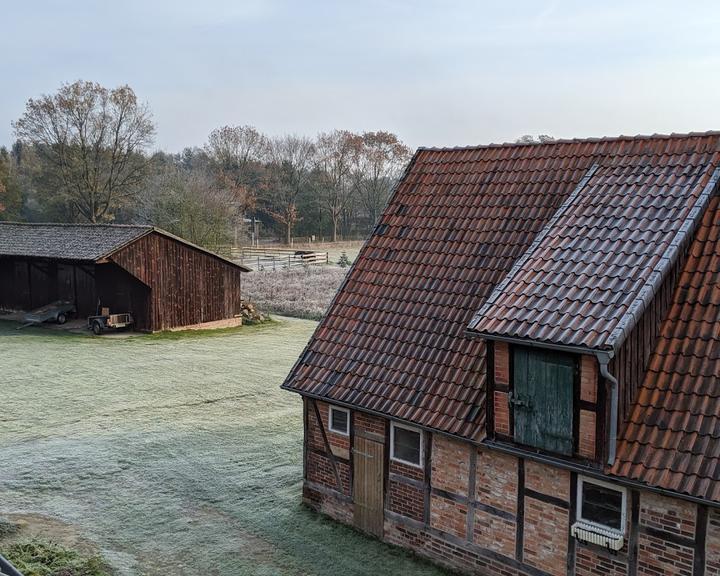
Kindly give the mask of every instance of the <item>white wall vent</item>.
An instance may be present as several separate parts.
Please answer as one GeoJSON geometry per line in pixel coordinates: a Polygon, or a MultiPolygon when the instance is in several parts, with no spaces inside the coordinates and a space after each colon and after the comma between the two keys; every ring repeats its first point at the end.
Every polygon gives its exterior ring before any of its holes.
{"type": "Polygon", "coordinates": [[[593,524],[587,523],[582,521],[578,521],[571,526],[571,535],[577,539],[584,542],[594,544],[615,551],[619,551],[624,546],[624,539],[623,535],[615,531],[609,529],[605,529],[593,524]]]}

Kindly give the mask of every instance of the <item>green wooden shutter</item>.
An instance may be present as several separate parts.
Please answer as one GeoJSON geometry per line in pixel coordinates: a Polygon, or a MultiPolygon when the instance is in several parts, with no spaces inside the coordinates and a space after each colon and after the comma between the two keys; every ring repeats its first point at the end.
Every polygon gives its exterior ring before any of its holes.
{"type": "Polygon", "coordinates": [[[548,351],[516,347],[513,356],[513,390],[512,401],[514,408],[514,433],[516,442],[552,452],[568,455],[573,454],[573,406],[574,360],[572,356],[548,351]]]}

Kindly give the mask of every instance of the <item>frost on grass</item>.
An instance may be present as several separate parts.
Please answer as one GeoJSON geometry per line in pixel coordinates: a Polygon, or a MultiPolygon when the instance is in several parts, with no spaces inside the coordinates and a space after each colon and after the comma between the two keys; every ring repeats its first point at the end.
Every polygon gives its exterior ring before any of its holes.
{"type": "Polygon", "coordinates": [[[286,269],[255,271],[243,276],[243,297],[252,302],[262,311],[274,314],[316,320],[321,319],[347,273],[347,269],[330,266],[308,266],[286,269]]]}
{"type": "MultiPolygon", "coordinates": [[[[175,338],[144,336],[116,339],[69,336],[38,328],[20,330],[0,320],[0,356],[3,366],[3,411],[0,417],[0,516],[55,519],[73,539],[91,542],[119,576],[238,576],[315,576],[403,574],[440,576],[440,570],[312,512],[302,506],[302,404],[297,396],[279,388],[316,326],[316,322],[290,319],[243,328],[212,336],[189,334],[175,338]]],[[[42,534],[43,539],[59,540],[51,530],[42,534]]]]}

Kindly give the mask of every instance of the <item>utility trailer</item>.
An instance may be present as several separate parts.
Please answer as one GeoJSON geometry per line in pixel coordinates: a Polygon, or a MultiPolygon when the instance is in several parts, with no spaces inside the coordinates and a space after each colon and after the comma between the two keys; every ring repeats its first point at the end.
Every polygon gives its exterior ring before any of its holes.
{"type": "Polygon", "coordinates": [[[88,317],[87,327],[96,335],[100,335],[107,329],[117,330],[129,327],[134,324],[134,318],[130,313],[110,314],[108,309],[104,308],[101,314],[88,317]]]}
{"type": "Polygon", "coordinates": [[[67,320],[69,315],[75,313],[75,305],[69,301],[56,301],[31,311],[26,314],[23,318],[24,323],[21,327],[41,324],[49,321],[53,321],[59,324],[64,324],[67,320]]]}

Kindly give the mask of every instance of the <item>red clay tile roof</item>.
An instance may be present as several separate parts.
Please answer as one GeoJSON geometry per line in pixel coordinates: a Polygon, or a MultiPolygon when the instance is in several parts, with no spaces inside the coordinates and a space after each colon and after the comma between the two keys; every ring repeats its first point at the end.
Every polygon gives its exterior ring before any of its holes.
{"type": "MultiPolygon", "coordinates": [[[[484,429],[485,371],[485,343],[467,335],[466,328],[479,309],[594,164],[599,164],[597,183],[591,184],[599,195],[610,189],[622,208],[632,208],[634,200],[643,214],[659,197],[636,192],[662,177],[682,202],[695,197],[719,144],[717,132],[696,135],[601,139],[526,145],[497,145],[456,149],[419,149],[399,184],[372,237],[366,243],[344,284],[283,387],[290,390],[371,411],[466,438],[480,439],[484,429]],[[621,196],[617,182],[628,170],[635,183],[627,198],[621,196]]],[[[672,218],[687,213],[678,206],[660,212],[672,218]]],[[[598,240],[607,239],[597,231],[593,237],[598,240]]],[[[599,197],[598,209],[608,208],[599,197]]],[[[655,224],[666,232],[666,222],[655,224]]],[[[591,302],[592,293],[581,294],[591,302]]]]}
{"type": "Polygon", "coordinates": [[[706,207],[716,182],[717,146],[714,141],[698,147],[660,145],[629,150],[592,168],[502,283],[498,285],[470,324],[471,329],[490,337],[510,337],[592,349],[617,351],[655,295],[663,280],[691,239],[694,228],[706,207]]]}
{"type": "Polygon", "coordinates": [[[640,480],[648,484],[710,500],[720,503],[720,197],[714,196],[696,236],[674,294],[673,304],[665,321],[636,403],[619,443],[616,463],[610,470],[611,474],[640,480]]]}

